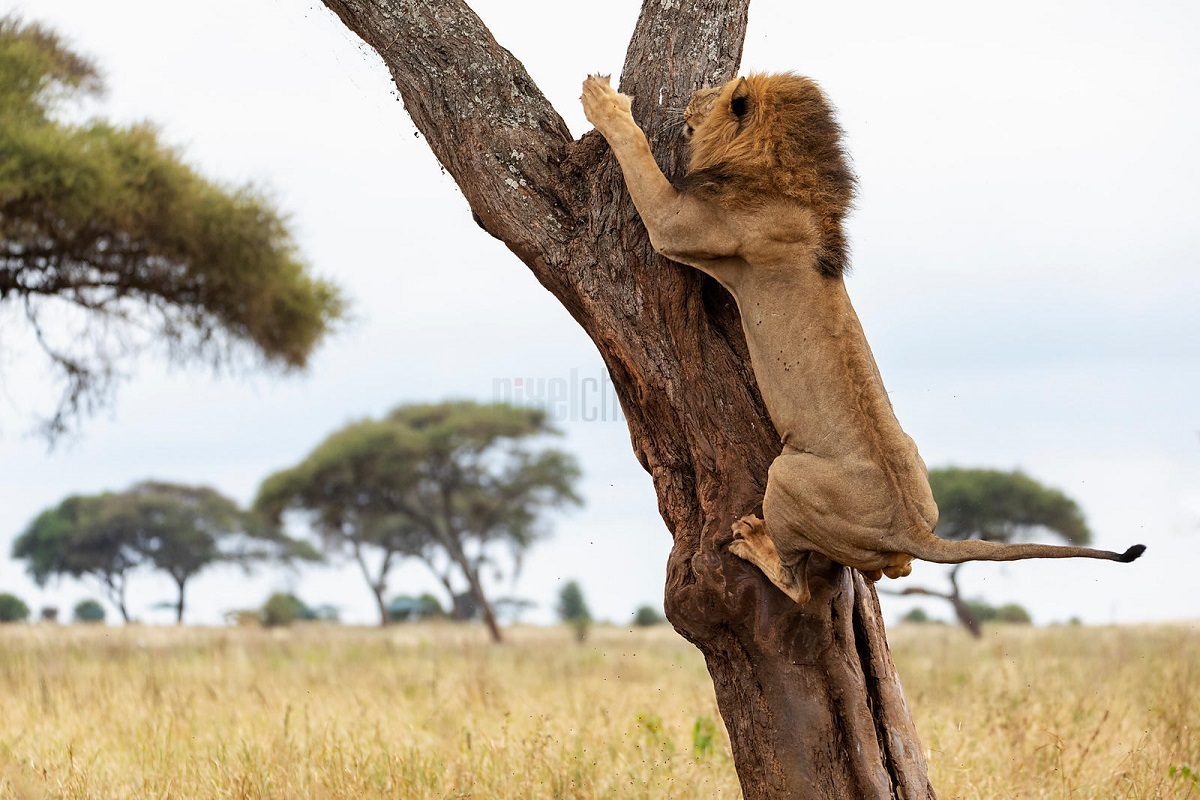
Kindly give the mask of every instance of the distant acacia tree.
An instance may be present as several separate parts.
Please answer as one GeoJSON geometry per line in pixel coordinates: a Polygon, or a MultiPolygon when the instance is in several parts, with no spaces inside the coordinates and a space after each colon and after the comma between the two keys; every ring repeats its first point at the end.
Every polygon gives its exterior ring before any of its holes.
{"type": "Polygon", "coordinates": [[[306,543],[290,540],[213,489],[158,482],[142,482],[125,491],[67,498],[56,507],[41,513],[13,544],[13,558],[26,561],[29,574],[42,585],[52,576],[93,577],[99,580],[126,621],[130,619],[124,599],[129,574],[137,568],[153,568],[169,574],[179,591],[174,606],[177,622],[183,622],[186,587],[193,576],[217,563],[238,563],[244,565],[267,558],[308,559],[319,557],[306,543]]]}
{"type": "MultiPolygon", "coordinates": [[[[929,479],[939,510],[938,535],[947,539],[979,539],[998,542],[1010,542],[1044,532],[1049,533],[1073,545],[1090,545],[1091,535],[1078,504],[1059,490],[1047,487],[1021,472],[949,467],[929,471],[929,479]]],[[[945,592],[922,587],[908,587],[901,591],[885,591],[890,594],[933,596],[951,603],[960,624],[975,637],[981,637],[981,622],[997,618],[980,612],[981,604],[963,599],[958,581],[961,564],[953,567],[948,574],[950,590],[945,592]]],[[[1019,621],[1017,612],[1010,612],[1011,621],[1019,621]]]]}
{"type": "Polygon", "coordinates": [[[97,582],[125,622],[132,621],[126,605],[126,591],[130,572],[144,561],[137,547],[135,528],[122,523],[115,511],[118,502],[112,493],[99,495],[67,497],[56,506],[39,514],[13,543],[12,558],[26,562],[27,573],[41,586],[54,577],[88,578],[97,582]]]}
{"type": "MultiPolygon", "coordinates": [[[[168,358],[228,362],[237,350],[246,349],[271,365],[299,369],[344,310],[337,287],[312,275],[302,262],[284,218],[257,189],[224,187],[200,176],[159,140],[155,129],[146,123],[124,128],[99,119],[71,125],[55,117],[66,102],[103,91],[97,68],[48,29],[10,16],[0,19],[0,259],[0,312],[23,322],[30,346],[40,348],[63,390],[56,408],[42,423],[51,439],[67,430],[80,415],[109,401],[120,358],[150,345],[165,345],[168,358]]],[[[5,336],[11,348],[14,329],[10,324],[5,336]]]]}
{"type": "Polygon", "coordinates": [[[461,401],[399,406],[382,419],[357,422],[331,435],[297,466],[268,477],[261,486],[254,507],[274,521],[290,510],[304,512],[329,551],[349,553],[356,560],[377,602],[382,625],[388,620],[385,596],[389,571],[405,556],[423,559],[443,582],[452,598],[456,595],[455,580],[462,581],[496,641],[503,638],[483,585],[483,567],[500,570],[496,549],[506,548],[518,568],[523,553],[544,531],[541,521],[544,510],[581,502],[573,489],[580,472],[574,458],[560,450],[534,448],[530,442],[557,432],[540,409],[461,401]]]}

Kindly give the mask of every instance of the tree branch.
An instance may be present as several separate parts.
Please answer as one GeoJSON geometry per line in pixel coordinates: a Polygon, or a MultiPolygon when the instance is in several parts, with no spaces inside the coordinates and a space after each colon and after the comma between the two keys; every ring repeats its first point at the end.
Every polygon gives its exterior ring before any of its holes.
{"type": "Polygon", "coordinates": [[[546,244],[566,245],[576,232],[574,208],[581,203],[569,190],[575,183],[564,179],[563,167],[572,137],[565,123],[533,82],[521,63],[497,43],[479,17],[460,0],[324,0],[325,5],[382,57],[399,90],[409,114],[442,165],[450,172],[464,193],[477,223],[516,253],[546,285],[558,284],[555,250],[546,244]]]}

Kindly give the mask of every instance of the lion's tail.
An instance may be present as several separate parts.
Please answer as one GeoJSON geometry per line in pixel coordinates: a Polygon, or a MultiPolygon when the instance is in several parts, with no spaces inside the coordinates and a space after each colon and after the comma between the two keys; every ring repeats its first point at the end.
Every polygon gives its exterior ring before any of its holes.
{"type": "Polygon", "coordinates": [[[954,564],[972,561],[1010,561],[1045,558],[1088,558],[1109,560],[1127,563],[1136,560],[1146,549],[1144,545],[1136,544],[1122,553],[1085,547],[1018,543],[1000,543],[977,540],[949,541],[925,532],[908,549],[908,553],[918,559],[937,563],[954,564]]]}

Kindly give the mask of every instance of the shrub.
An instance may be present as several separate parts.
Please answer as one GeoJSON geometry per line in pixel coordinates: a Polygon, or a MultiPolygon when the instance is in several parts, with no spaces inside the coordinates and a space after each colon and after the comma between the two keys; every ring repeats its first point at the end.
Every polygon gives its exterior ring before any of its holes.
{"type": "Polygon", "coordinates": [[[693,753],[696,758],[700,759],[712,754],[715,750],[717,739],[717,728],[713,719],[705,714],[696,718],[692,731],[693,753]]]}
{"type": "Polygon", "coordinates": [[[91,599],[80,601],[74,608],[73,613],[73,617],[76,622],[90,624],[105,622],[106,613],[103,606],[95,600],[91,599]]]}
{"type": "Polygon", "coordinates": [[[289,626],[304,615],[307,610],[306,605],[294,595],[286,593],[275,593],[268,598],[261,611],[261,619],[263,626],[268,628],[289,626]]]}
{"type": "Polygon", "coordinates": [[[665,623],[666,619],[654,606],[644,605],[638,608],[635,613],[633,619],[633,625],[640,627],[647,627],[665,623]]]}
{"type": "Polygon", "coordinates": [[[1032,618],[1028,611],[1018,604],[1009,603],[996,609],[995,620],[999,622],[1017,624],[1032,624],[1032,618]]]}
{"type": "Polygon", "coordinates": [[[577,581],[572,580],[565,583],[560,591],[557,612],[561,620],[569,625],[574,632],[576,639],[581,643],[586,640],[591,621],[591,615],[584,598],[582,590],[577,581]]]}
{"type": "Polygon", "coordinates": [[[19,598],[14,595],[7,593],[0,593],[0,623],[14,622],[18,622],[26,620],[30,613],[29,607],[19,598]]]}

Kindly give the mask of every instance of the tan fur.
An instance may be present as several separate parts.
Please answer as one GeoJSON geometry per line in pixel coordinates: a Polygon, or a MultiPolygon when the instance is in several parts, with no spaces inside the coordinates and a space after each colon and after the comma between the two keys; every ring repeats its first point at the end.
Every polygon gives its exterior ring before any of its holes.
{"type": "Polygon", "coordinates": [[[609,143],[622,168],[630,194],[657,252],[710,274],[732,293],[738,304],[755,375],[768,411],[783,439],[783,452],[771,466],[763,505],[765,521],[750,516],[735,523],[731,552],[759,566],[771,581],[799,603],[809,600],[807,565],[812,551],[862,571],[870,578],[907,576],[914,558],[947,563],[1051,557],[1086,557],[1128,561],[1141,554],[1140,544],[1123,554],[1077,547],[942,540],[933,534],[938,514],[918,449],[897,422],[869,347],[843,284],[847,255],[841,223],[853,196],[853,178],[841,146],[841,132],[821,91],[813,82],[795,75],[753,75],[696,93],[684,116],[690,144],[689,174],[674,187],[657,167],[644,135],[631,117],[629,98],[614,91],[604,77],[586,79],[582,99],[587,116],[609,143]]]}

